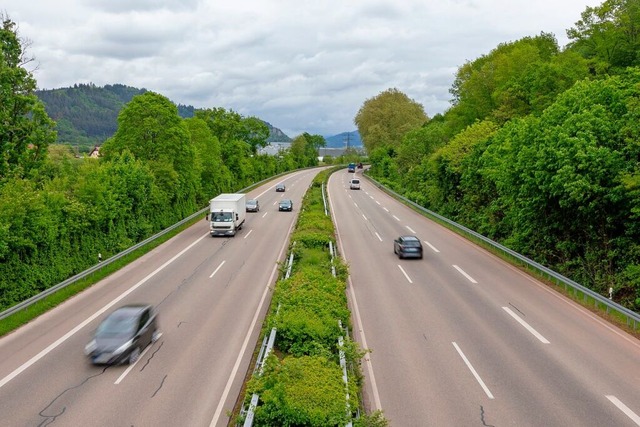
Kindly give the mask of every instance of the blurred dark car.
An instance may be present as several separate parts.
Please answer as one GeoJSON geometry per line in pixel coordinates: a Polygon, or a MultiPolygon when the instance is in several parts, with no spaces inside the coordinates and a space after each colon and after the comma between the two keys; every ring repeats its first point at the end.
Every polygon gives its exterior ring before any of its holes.
{"type": "Polygon", "coordinates": [[[423,250],[421,242],[416,236],[409,235],[407,236],[401,236],[394,240],[394,253],[397,254],[400,259],[405,258],[414,258],[423,259],[423,250]]]}
{"type": "Polygon", "coordinates": [[[292,211],[293,207],[293,205],[292,200],[288,199],[282,199],[279,203],[279,211],[292,211]]]}
{"type": "Polygon", "coordinates": [[[257,199],[250,199],[246,201],[246,212],[258,212],[260,208],[259,203],[257,199]]]}
{"type": "Polygon", "coordinates": [[[136,304],[120,307],[107,316],[98,327],[93,338],[85,347],[85,353],[93,364],[106,364],[135,363],[144,349],[159,338],[159,333],[157,329],[157,314],[151,305],[136,304]]]}
{"type": "Polygon", "coordinates": [[[275,190],[277,192],[285,192],[286,189],[285,184],[281,183],[280,183],[276,185],[275,190]]]}

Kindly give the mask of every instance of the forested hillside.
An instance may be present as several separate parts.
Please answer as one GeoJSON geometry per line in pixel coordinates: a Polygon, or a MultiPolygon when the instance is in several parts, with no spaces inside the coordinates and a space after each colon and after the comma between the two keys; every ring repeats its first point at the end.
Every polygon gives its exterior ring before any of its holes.
{"type": "Polygon", "coordinates": [[[640,18],[640,0],[608,0],[598,7],[587,7],[574,27],[568,30],[569,45],[561,49],[552,33],[501,44],[483,56],[460,66],[450,92],[453,96],[452,108],[428,120],[421,106],[396,89],[387,90],[364,102],[356,117],[356,123],[372,163],[371,174],[420,204],[469,227],[607,296],[612,287],[614,300],[640,312],[640,39],[637,28],[640,18]]]}
{"type": "Polygon", "coordinates": [[[49,94],[75,120],[89,120],[73,102],[81,99],[86,112],[99,111],[101,116],[94,124],[95,135],[110,136],[102,146],[100,158],[78,158],[68,145],[56,144],[55,122],[47,115],[43,102],[36,95],[36,82],[31,72],[23,68],[24,49],[15,23],[6,18],[0,31],[0,97],[0,148],[4,154],[0,159],[0,312],[97,263],[99,253],[106,258],[193,214],[219,193],[237,191],[253,183],[285,171],[317,164],[317,145],[322,136],[303,134],[296,138],[296,152],[283,152],[280,156],[258,155],[258,149],[266,145],[269,134],[268,125],[256,118],[243,116],[220,107],[193,111],[190,118],[182,118],[178,106],[162,95],[116,85],[106,90],[89,85],[49,94]],[[105,123],[117,107],[119,111],[113,133],[105,123]]]}
{"type": "MultiPolygon", "coordinates": [[[[80,152],[88,153],[96,146],[101,145],[105,140],[114,135],[118,127],[117,117],[124,105],[131,101],[134,96],[146,93],[147,89],[140,89],[118,84],[99,87],[93,84],[77,84],[72,87],[47,90],[36,90],[36,95],[43,103],[48,116],[56,122],[57,143],[70,145],[80,152]]],[[[265,122],[269,130],[268,142],[275,141],[290,141],[289,137],[280,130],[265,122]]],[[[179,117],[190,118],[194,116],[196,109],[192,106],[177,104],[179,117]]]]}

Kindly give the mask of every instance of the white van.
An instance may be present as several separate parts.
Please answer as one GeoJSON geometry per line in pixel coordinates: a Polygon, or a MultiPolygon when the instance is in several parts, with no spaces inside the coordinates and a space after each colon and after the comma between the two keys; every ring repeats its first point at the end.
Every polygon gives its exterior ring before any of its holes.
{"type": "Polygon", "coordinates": [[[355,178],[350,180],[350,189],[355,189],[359,190],[360,188],[360,180],[355,178]]]}

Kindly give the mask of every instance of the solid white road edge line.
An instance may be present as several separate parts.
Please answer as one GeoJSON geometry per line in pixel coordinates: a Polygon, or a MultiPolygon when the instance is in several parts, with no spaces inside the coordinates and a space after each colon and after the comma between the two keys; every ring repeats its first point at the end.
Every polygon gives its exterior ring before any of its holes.
{"type": "Polygon", "coordinates": [[[608,399],[626,415],[637,425],[640,426],[640,417],[636,414],[616,397],[612,395],[606,395],[607,399],[608,399]]]}
{"type": "Polygon", "coordinates": [[[94,320],[116,304],[145,283],[147,281],[186,252],[203,239],[210,234],[206,233],[151,273],[96,312],[84,321],[68,332],[15,370],[0,381],[0,389],[18,375],[45,356],[94,320]]]}
{"type": "Polygon", "coordinates": [[[457,270],[466,278],[472,283],[477,284],[478,282],[474,279],[458,266],[457,265],[453,265],[453,267],[457,270]]]}
{"type": "MultiPolygon", "coordinates": [[[[362,343],[362,348],[368,349],[367,343],[362,321],[360,314],[358,305],[351,276],[348,276],[349,290],[359,333],[362,343]]],[[[365,365],[367,366],[368,378],[370,380],[375,408],[375,410],[382,410],[382,407],[376,381],[370,356],[365,358],[365,365]]],[[[346,255],[340,235],[338,224],[333,216],[335,211],[327,185],[327,196],[331,208],[330,210],[334,224],[335,224],[337,241],[340,247],[340,251],[346,259],[346,255]]]]}
{"type": "Polygon", "coordinates": [[[539,333],[525,321],[521,318],[508,307],[501,307],[519,323],[523,326],[540,341],[545,344],[551,343],[543,336],[539,333]]]}
{"type": "Polygon", "coordinates": [[[221,267],[225,264],[226,260],[223,260],[220,264],[213,272],[209,277],[210,278],[211,278],[218,272],[221,267]]]}
{"type": "Polygon", "coordinates": [[[451,342],[465,363],[485,392],[490,399],[494,399],[494,397],[479,375],[478,374],[460,348],[455,342],[451,342]]]}

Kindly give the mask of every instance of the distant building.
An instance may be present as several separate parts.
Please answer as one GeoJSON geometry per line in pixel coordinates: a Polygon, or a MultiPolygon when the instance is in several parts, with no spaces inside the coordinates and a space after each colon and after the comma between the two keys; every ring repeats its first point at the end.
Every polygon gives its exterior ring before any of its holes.
{"type": "Polygon", "coordinates": [[[290,142],[271,142],[263,148],[259,148],[258,153],[261,154],[265,154],[274,155],[278,154],[282,150],[286,150],[290,148],[291,144],[290,142]]]}
{"type": "Polygon", "coordinates": [[[94,158],[98,158],[100,154],[100,148],[99,146],[95,146],[91,151],[88,156],[89,157],[94,158]]]}

